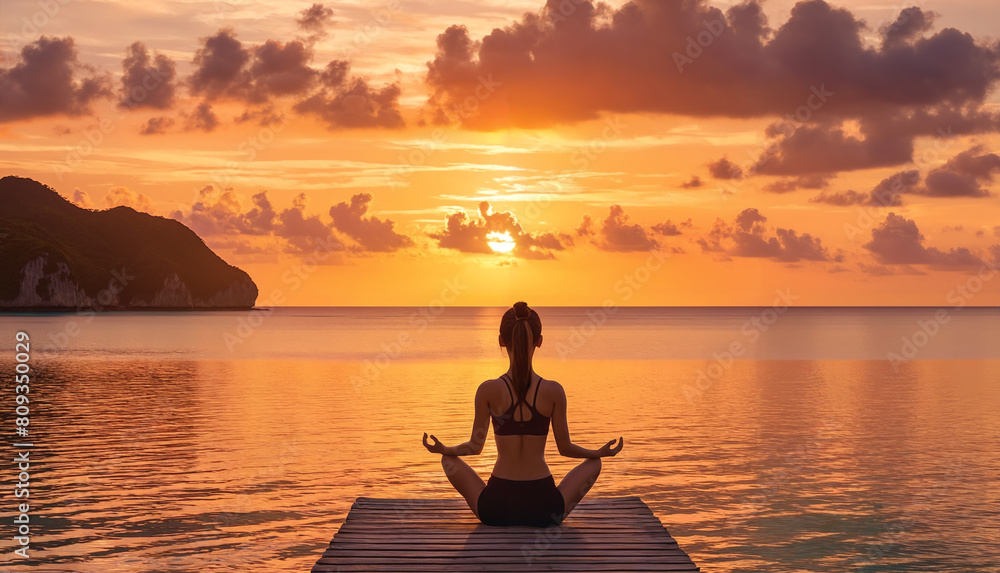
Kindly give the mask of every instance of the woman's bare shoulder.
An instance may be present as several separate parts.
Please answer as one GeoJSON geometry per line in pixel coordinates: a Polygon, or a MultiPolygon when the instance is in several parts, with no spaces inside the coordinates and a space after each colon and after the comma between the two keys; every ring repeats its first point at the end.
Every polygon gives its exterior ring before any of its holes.
{"type": "Polygon", "coordinates": [[[482,382],[479,386],[479,391],[494,391],[500,388],[504,383],[501,378],[495,378],[493,379],[488,379],[482,382]]]}
{"type": "Polygon", "coordinates": [[[564,390],[560,383],[554,380],[548,379],[544,379],[544,383],[540,391],[542,392],[546,392],[553,396],[565,395],[564,390]]]}

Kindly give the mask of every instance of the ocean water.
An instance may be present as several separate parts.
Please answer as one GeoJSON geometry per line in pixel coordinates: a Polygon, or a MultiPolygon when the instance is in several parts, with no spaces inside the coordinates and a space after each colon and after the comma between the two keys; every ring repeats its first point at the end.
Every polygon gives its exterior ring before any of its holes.
{"type": "MultiPolygon", "coordinates": [[[[309,571],[358,497],[457,497],[432,456],[419,443],[425,430],[450,445],[468,439],[476,386],[507,369],[496,331],[502,308],[286,308],[253,312],[0,315],[3,429],[8,452],[14,437],[14,334],[22,330],[31,336],[31,440],[30,561],[14,556],[14,465],[3,464],[2,571],[117,572],[309,571]]],[[[592,449],[622,434],[625,449],[609,461],[590,496],[640,495],[704,572],[911,571],[1000,572],[1000,310],[993,308],[767,308],[541,308],[544,341],[535,358],[536,371],[566,388],[572,439],[592,449]]],[[[576,462],[559,456],[550,438],[548,460],[557,482],[576,462]]],[[[486,478],[496,454],[491,437],[482,456],[465,458],[486,478]]]]}

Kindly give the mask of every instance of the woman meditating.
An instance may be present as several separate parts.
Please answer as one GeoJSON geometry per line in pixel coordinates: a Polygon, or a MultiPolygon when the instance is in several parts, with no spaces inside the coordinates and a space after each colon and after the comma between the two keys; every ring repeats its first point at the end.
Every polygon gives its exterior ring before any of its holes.
{"type": "Polygon", "coordinates": [[[566,418],[567,402],[565,392],[558,382],[543,379],[533,372],[531,361],[534,351],[542,342],[540,317],[523,302],[518,302],[503,315],[499,330],[499,345],[507,349],[510,362],[509,370],[498,378],[486,381],[479,386],[475,398],[475,415],[471,439],[456,446],[446,447],[433,435],[423,434],[423,444],[431,453],[442,454],[442,464],[449,481],[463,496],[478,519],[486,525],[517,525],[548,526],[560,524],[594,484],[601,470],[601,458],[616,455],[623,448],[623,438],[610,441],[598,450],[589,450],[572,443],[566,418]],[[557,487],[543,457],[550,419],[559,453],[565,457],[587,459],[567,474],[557,487]],[[460,456],[481,454],[486,438],[490,418],[493,424],[498,456],[487,484],[460,456]]]}

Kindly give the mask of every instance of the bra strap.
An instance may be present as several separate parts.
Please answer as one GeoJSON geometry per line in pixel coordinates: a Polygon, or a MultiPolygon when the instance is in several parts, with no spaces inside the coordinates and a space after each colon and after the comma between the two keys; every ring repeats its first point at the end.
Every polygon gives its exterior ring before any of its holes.
{"type": "Polygon", "coordinates": [[[516,401],[510,385],[507,382],[507,376],[508,375],[504,374],[500,377],[505,381],[505,386],[508,390],[508,392],[510,395],[512,402],[512,403],[516,403],[516,401]]]}
{"type": "Polygon", "coordinates": [[[535,408],[537,407],[537,395],[540,388],[541,383],[543,379],[540,376],[537,384],[536,387],[536,393],[535,391],[532,407],[535,408]]]}

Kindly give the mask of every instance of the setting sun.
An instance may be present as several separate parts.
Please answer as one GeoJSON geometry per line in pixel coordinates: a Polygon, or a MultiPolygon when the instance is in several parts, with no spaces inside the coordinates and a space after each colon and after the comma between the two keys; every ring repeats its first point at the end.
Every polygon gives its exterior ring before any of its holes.
{"type": "Polygon", "coordinates": [[[509,232],[491,232],[486,235],[488,245],[494,252],[505,253],[512,251],[515,247],[516,243],[509,232]]]}

